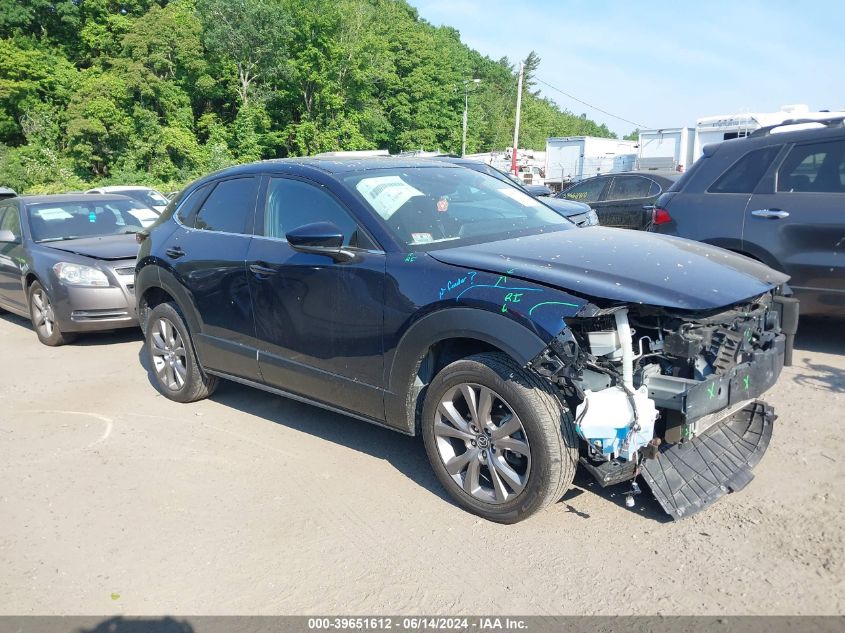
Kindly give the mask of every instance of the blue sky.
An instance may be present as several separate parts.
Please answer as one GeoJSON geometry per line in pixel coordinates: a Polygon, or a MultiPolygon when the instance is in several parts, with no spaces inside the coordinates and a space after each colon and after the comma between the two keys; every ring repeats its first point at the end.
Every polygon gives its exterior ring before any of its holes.
{"type": "MultiPolygon", "coordinates": [[[[805,103],[812,109],[845,109],[845,2],[737,2],[589,1],[409,0],[425,20],[436,25],[446,24],[459,30],[465,44],[494,59],[508,57],[512,62],[524,58],[533,48],[543,60],[536,76],[566,92],[617,115],[651,128],[693,126],[697,117],[748,111],[775,111],[785,104],[805,103]]],[[[542,93],[576,114],[585,113],[621,135],[630,132],[635,126],[608,116],[569,99],[541,85],[542,93]]]]}

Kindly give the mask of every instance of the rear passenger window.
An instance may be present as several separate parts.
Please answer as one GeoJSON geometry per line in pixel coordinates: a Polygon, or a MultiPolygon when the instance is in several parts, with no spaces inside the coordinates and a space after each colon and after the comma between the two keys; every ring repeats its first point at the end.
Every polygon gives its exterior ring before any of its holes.
{"type": "Polygon", "coordinates": [[[202,230],[233,233],[246,233],[247,223],[251,220],[255,207],[258,189],[258,178],[250,177],[221,181],[214,189],[202,205],[198,212],[194,221],[194,228],[202,230]]]}
{"type": "Polygon", "coordinates": [[[607,182],[608,178],[593,178],[572,187],[558,195],[557,197],[588,203],[598,201],[607,182]]]}
{"type": "Polygon", "coordinates": [[[651,186],[654,182],[649,179],[638,176],[618,176],[614,178],[605,200],[618,200],[642,198],[648,197],[651,186]]]}
{"type": "Polygon", "coordinates": [[[778,171],[777,192],[812,192],[841,193],[845,192],[845,141],[836,141],[810,144],[797,146],[792,149],[778,171]]]}
{"type": "Polygon", "coordinates": [[[737,161],[707,190],[711,193],[752,193],[760,180],[765,173],[780,150],[780,146],[770,146],[749,152],[737,161]]]}

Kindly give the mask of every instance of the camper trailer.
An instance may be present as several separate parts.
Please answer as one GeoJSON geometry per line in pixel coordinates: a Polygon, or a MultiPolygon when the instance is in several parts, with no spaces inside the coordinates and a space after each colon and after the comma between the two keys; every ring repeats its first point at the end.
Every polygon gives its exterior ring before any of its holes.
{"type": "Polygon", "coordinates": [[[806,104],[785,105],[778,112],[758,113],[747,112],[734,114],[710,116],[697,119],[695,132],[694,155],[695,159],[701,156],[703,146],[710,144],[747,136],[759,128],[778,124],[788,120],[813,120],[822,119],[838,116],[845,116],[845,111],[810,111],[806,104]]]}

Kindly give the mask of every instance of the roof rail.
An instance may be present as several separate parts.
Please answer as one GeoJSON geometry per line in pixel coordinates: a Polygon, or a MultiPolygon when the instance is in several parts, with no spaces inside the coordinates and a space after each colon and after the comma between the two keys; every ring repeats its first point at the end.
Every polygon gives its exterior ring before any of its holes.
{"type": "Polygon", "coordinates": [[[834,117],[815,119],[810,118],[796,119],[789,119],[777,124],[772,125],[760,128],[756,130],[749,135],[750,138],[768,136],[774,129],[790,125],[817,123],[829,127],[845,127],[845,116],[838,116],[834,117]]]}

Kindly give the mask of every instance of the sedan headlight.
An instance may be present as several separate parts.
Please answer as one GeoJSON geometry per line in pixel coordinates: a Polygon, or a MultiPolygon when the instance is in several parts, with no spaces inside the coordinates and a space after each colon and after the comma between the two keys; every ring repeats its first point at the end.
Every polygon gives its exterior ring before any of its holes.
{"type": "Polygon", "coordinates": [[[586,220],[583,226],[595,226],[599,225],[599,220],[596,211],[591,209],[586,215],[586,220]]]}
{"type": "Polygon", "coordinates": [[[110,285],[107,276],[100,270],[93,267],[72,263],[59,262],[52,267],[54,271],[61,282],[68,285],[94,287],[107,287],[110,285]]]}

